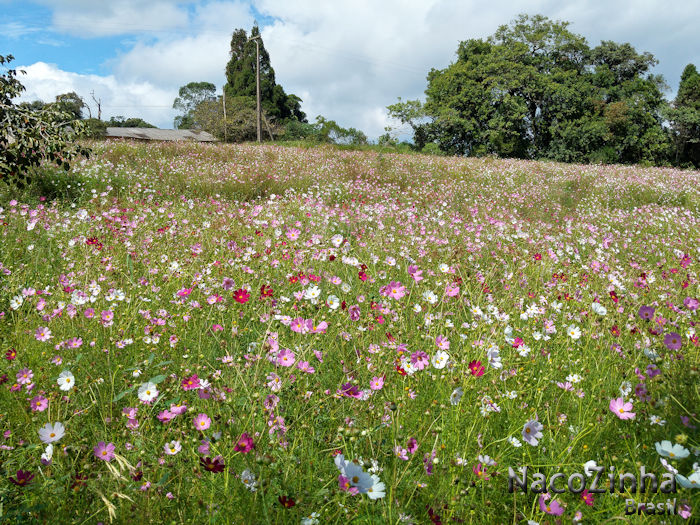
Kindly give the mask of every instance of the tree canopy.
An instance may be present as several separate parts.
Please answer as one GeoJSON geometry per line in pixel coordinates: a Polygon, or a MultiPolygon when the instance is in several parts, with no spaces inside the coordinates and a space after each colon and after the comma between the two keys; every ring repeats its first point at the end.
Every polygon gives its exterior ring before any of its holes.
{"type": "Polygon", "coordinates": [[[178,97],[174,101],[173,108],[179,110],[182,114],[176,117],[174,121],[174,127],[177,129],[190,129],[194,126],[193,113],[196,107],[202,102],[216,99],[216,86],[209,82],[191,82],[179,89],[178,97]]]}
{"type": "MultiPolygon", "coordinates": [[[[256,101],[256,42],[250,40],[244,29],[236,29],[232,35],[230,49],[230,59],[226,67],[226,74],[227,82],[224,89],[227,96],[232,97],[249,97],[256,101]]],[[[261,36],[259,40],[260,58],[260,80],[261,102],[262,107],[270,118],[280,123],[295,121],[306,122],[306,116],[301,109],[301,99],[293,94],[286,94],[282,86],[276,83],[274,70],[271,65],[270,58],[261,36]]],[[[259,27],[256,25],[252,27],[250,38],[260,36],[259,27]]]]}
{"type": "Polygon", "coordinates": [[[448,154],[475,155],[495,154],[501,156],[536,159],[543,158],[571,162],[668,162],[674,133],[683,158],[688,158],[698,136],[692,105],[695,76],[690,71],[675,103],[673,128],[669,130],[665,120],[667,104],[662,94],[667,87],[662,77],[650,73],[657,61],[651,53],[637,51],[631,44],[604,41],[591,49],[584,37],[569,31],[569,22],[553,21],[541,15],[521,15],[508,25],[503,25],[488,39],[470,39],[459,43],[456,61],[444,69],[433,69],[428,73],[425,104],[417,100],[401,101],[388,107],[390,115],[412,126],[417,147],[432,143],[448,154]]]}

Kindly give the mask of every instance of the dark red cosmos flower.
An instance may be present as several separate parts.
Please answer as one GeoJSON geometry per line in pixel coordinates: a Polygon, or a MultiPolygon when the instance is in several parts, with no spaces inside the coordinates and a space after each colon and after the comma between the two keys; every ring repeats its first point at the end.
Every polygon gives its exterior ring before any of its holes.
{"type": "Polygon", "coordinates": [[[296,503],[294,499],[286,496],[287,495],[279,495],[278,499],[281,505],[285,508],[290,508],[295,507],[296,503]]]}
{"type": "Polygon", "coordinates": [[[407,375],[407,373],[400,365],[396,365],[396,367],[395,367],[397,371],[400,375],[405,376],[407,375]]]}
{"type": "Polygon", "coordinates": [[[364,282],[364,280],[365,282],[368,278],[367,274],[363,271],[359,271],[358,274],[359,279],[364,282]]]}
{"type": "Polygon", "coordinates": [[[620,331],[617,325],[614,325],[610,330],[613,336],[618,337],[620,336],[620,331]]]}
{"type": "Polygon", "coordinates": [[[16,474],[16,478],[9,477],[10,482],[20,487],[24,487],[31,483],[35,476],[28,471],[18,470],[16,474]]]}
{"type": "Polygon", "coordinates": [[[260,295],[261,299],[274,296],[273,295],[273,288],[269,285],[262,285],[260,291],[260,295]]]}
{"type": "Polygon", "coordinates": [[[243,289],[240,289],[235,292],[234,293],[234,298],[237,302],[242,304],[247,302],[250,298],[250,294],[247,290],[243,289]]]}
{"type": "Polygon", "coordinates": [[[292,276],[289,278],[289,282],[292,284],[295,284],[300,279],[296,276],[292,276]]]}
{"type": "Polygon", "coordinates": [[[70,487],[74,492],[76,492],[80,490],[86,483],[87,479],[87,475],[83,474],[76,474],[74,478],[74,480],[70,487]]]}
{"type": "Polygon", "coordinates": [[[334,255],[330,255],[329,257],[329,261],[332,262],[336,259],[336,256],[334,255]]]}
{"type": "Polygon", "coordinates": [[[609,292],[610,297],[614,303],[618,303],[619,299],[615,291],[614,290],[609,292]]]}
{"type": "Polygon", "coordinates": [[[8,350],[5,355],[6,359],[10,361],[14,360],[16,358],[17,354],[16,350],[13,348],[9,350],[8,350]]]}
{"type": "Polygon", "coordinates": [[[533,257],[535,259],[533,260],[540,261],[542,259],[542,255],[539,253],[535,253],[533,257]]]}
{"type": "Polygon", "coordinates": [[[222,457],[220,455],[213,458],[208,456],[200,459],[200,463],[207,471],[215,473],[219,473],[223,471],[225,467],[225,465],[222,457]]]}

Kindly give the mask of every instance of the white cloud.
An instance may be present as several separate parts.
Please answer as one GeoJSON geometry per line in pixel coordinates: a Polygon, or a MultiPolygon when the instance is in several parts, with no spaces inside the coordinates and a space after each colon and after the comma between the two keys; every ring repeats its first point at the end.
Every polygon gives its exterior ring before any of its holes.
{"type": "Polygon", "coordinates": [[[17,69],[23,69],[28,73],[19,77],[26,89],[19,100],[23,101],[42,100],[46,102],[52,102],[58,94],[74,91],[90,104],[93,116],[97,117],[97,108],[90,95],[93,90],[97,99],[101,99],[103,121],[113,116],[138,117],[160,127],[171,129],[175,111],[170,108],[178,91],[157,87],[147,82],[126,82],[117,80],[114,76],[85,75],[64,71],[52,64],[38,62],[28,66],[18,66],[17,69]]]}
{"type": "Polygon", "coordinates": [[[58,31],[80,37],[90,37],[153,32],[171,31],[186,28],[188,24],[188,12],[183,4],[192,3],[193,0],[38,0],[53,9],[53,27],[58,31]]]}

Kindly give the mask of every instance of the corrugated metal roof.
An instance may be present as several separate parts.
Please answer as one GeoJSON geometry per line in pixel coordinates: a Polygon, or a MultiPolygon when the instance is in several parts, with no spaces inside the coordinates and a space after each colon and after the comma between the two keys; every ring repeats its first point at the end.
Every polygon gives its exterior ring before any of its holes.
{"type": "Polygon", "coordinates": [[[177,130],[150,128],[107,127],[105,137],[108,138],[123,138],[145,140],[174,141],[185,141],[189,140],[203,142],[213,142],[218,140],[214,136],[207,132],[198,130],[177,130]]]}

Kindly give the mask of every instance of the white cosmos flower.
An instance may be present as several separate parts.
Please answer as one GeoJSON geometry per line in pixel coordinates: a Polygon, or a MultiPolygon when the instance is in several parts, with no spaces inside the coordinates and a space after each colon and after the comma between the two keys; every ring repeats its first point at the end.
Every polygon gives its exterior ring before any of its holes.
{"type": "Polygon", "coordinates": [[[598,467],[598,466],[595,460],[589,460],[583,465],[585,474],[589,477],[592,476],[595,471],[593,469],[598,467]]]}
{"type": "Polygon", "coordinates": [[[74,385],[75,381],[74,375],[68,370],[64,370],[59,376],[57,380],[60,390],[64,391],[68,391],[72,389],[74,385]]]}
{"type": "Polygon", "coordinates": [[[55,442],[59,440],[63,437],[65,433],[65,427],[61,422],[57,422],[53,424],[47,422],[38,432],[40,438],[42,442],[46,443],[50,443],[55,442]]]}
{"type": "Polygon", "coordinates": [[[170,442],[165,444],[164,449],[165,454],[170,455],[175,455],[181,451],[181,445],[180,441],[176,440],[174,440],[170,442]]]}
{"type": "Polygon", "coordinates": [[[376,474],[372,474],[371,477],[373,483],[371,487],[367,489],[367,496],[373,500],[385,497],[385,485],[376,474]]]}
{"type": "Polygon", "coordinates": [[[438,299],[437,295],[433,292],[429,290],[428,290],[422,293],[422,295],[425,300],[432,305],[436,304],[438,300],[438,299]]]}
{"type": "Polygon", "coordinates": [[[450,355],[444,351],[440,350],[431,359],[433,367],[437,369],[443,369],[446,365],[450,358],[450,355]]]}
{"type": "Polygon", "coordinates": [[[657,452],[660,456],[667,457],[673,459],[681,459],[685,458],[689,456],[689,451],[680,444],[674,444],[667,440],[663,440],[663,441],[655,443],[655,447],[657,452]]]}
{"type": "Polygon", "coordinates": [[[329,295],[327,299],[327,303],[328,307],[332,310],[337,310],[340,306],[340,301],[338,297],[334,295],[329,295]]]}
{"type": "Polygon", "coordinates": [[[522,444],[517,438],[513,437],[509,437],[508,440],[514,447],[518,448],[522,446],[522,444]]]}
{"type": "Polygon", "coordinates": [[[456,387],[458,388],[455,388],[450,397],[450,403],[453,405],[458,405],[463,395],[463,389],[460,387],[456,387]]]}
{"type": "Polygon", "coordinates": [[[141,401],[146,402],[150,402],[158,396],[159,392],[156,385],[149,381],[141,385],[138,391],[138,396],[141,401]]]}
{"type": "Polygon", "coordinates": [[[335,234],[331,239],[331,242],[336,248],[341,246],[340,245],[342,244],[343,240],[343,236],[339,234],[335,234]]]}
{"type": "Polygon", "coordinates": [[[578,340],[581,336],[581,329],[573,324],[568,327],[567,332],[570,338],[571,336],[572,340],[578,340]]]}
{"type": "Polygon", "coordinates": [[[42,453],[41,458],[42,462],[46,463],[50,463],[52,459],[53,455],[53,451],[54,447],[51,443],[49,443],[46,448],[44,453],[42,453]]]}
{"type": "Polygon", "coordinates": [[[593,302],[591,307],[594,313],[595,313],[601,316],[605,316],[607,313],[607,308],[597,302],[593,302]]]}
{"type": "Polygon", "coordinates": [[[439,270],[443,273],[447,273],[450,269],[449,265],[445,264],[446,263],[441,263],[438,267],[439,270]]]}
{"type": "Polygon", "coordinates": [[[20,308],[23,304],[24,300],[22,295],[18,295],[14,297],[13,297],[10,302],[10,307],[12,310],[16,310],[20,308]]]}

